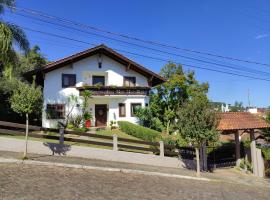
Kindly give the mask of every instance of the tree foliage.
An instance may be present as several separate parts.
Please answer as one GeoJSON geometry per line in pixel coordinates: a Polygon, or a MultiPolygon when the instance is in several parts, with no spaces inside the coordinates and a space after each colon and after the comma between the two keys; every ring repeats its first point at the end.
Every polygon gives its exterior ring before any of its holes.
{"type": "MultiPolygon", "coordinates": [[[[264,136],[267,141],[270,141],[270,129],[264,129],[262,133],[263,133],[264,136]]],[[[266,122],[270,123],[270,112],[269,112],[266,117],[266,119],[265,117],[266,122]]]]}
{"type": "MultiPolygon", "coordinates": [[[[15,46],[20,48],[26,54],[29,50],[29,42],[27,39],[26,35],[22,29],[18,26],[14,24],[3,21],[0,17],[0,52],[1,50],[0,59],[0,63],[1,71],[2,71],[6,72],[4,74],[8,76],[10,78],[14,67],[16,63],[16,54],[14,48],[15,46]]],[[[4,13],[4,9],[7,8],[12,9],[15,5],[15,0],[0,0],[0,15],[4,13]]]]}
{"type": "Polygon", "coordinates": [[[26,123],[25,142],[25,149],[23,158],[27,158],[28,134],[29,130],[28,125],[29,127],[29,114],[31,114],[38,110],[41,110],[42,106],[42,92],[40,87],[36,87],[33,80],[32,86],[26,83],[20,82],[19,83],[16,90],[15,90],[10,98],[11,108],[16,112],[21,114],[25,114],[26,118],[26,123]]]}
{"type": "MultiPolygon", "coordinates": [[[[12,45],[14,45],[14,43],[24,51],[27,52],[29,49],[29,43],[27,39],[26,35],[22,29],[17,26],[17,25],[5,22],[4,21],[0,19],[0,47],[4,49],[5,51],[3,52],[5,52],[10,49],[12,49],[12,45]]],[[[12,10],[15,5],[15,0],[0,0],[0,15],[4,13],[4,9],[7,8],[12,10]]]]}
{"type": "MultiPolygon", "coordinates": [[[[16,90],[21,81],[24,81],[23,73],[30,69],[32,69],[42,65],[48,61],[43,57],[40,52],[35,50],[40,48],[35,47],[30,50],[28,54],[24,55],[25,54],[14,53],[15,55],[10,57],[11,58],[13,57],[14,60],[5,65],[5,69],[1,73],[0,69],[0,101],[4,103],[0,107],[0,120],[7,120],[17,122],[22,122],[25,118],[20,116],[11,109],[9,99],[14,90],[16,90]],[[12,68],[7,66],[12,65],[12,68]]],[[[31,123],[38,123],[41,119],[40,110],[35,110],[35,113],[32,114],[31,123]]]]}
{"type": "Polygon", "coordinates": [[[216,141],[218,138],[218,133],[216,129],[218,124],[218,119],[217,114],[212,108],[208,100],[206,94],[200,93],[187,100],[184,104],[178,111],[179,116],[180,116],[177,122],[177,126],[182,137],[184,138],[194,146],[200,147],[203,143],[207,141],[212,142],[216,141]]]}
{"type": "Polygon", "coordinates": [[[160,74],[168,81],[154,88],[154,89],[150,95],[150,104],[148,108],[138,110],[137,113],[138,118],[142,120],[144,125],[154,129],[168,133],[173,133],[176,129],[176,123],[175,119],[179,117],[176,111],[180,109],[185,102],[187,100],[193,95],[197,93],[197,91],[201,91],[206,93],[208,90],[208,84],[205,83],[201,84],[195,79],[194,72],[188,71],[190,72],[184,73],[181,65],[177,65],[173,63],[167,63],[161,70],[160,74]]]}
{"type": "Polygon", "coordinates": [[[38,110],[41,110],[42,106],[42,92],[40,87],[36,87],[34,83],[30,85],[26,83],[20,82],[19,83],[17,86],[17,89],[15,90],[10,98],[11,108],[16,112],[22,114],[31,114],[38,110]]]}
{"type": "Polygon", "coordinates": [[[48,60],[44,57],[40,51],[40,49],[36,44],[26,55],[14,52],[13,51],[14,55],[10,55],[10,58],[13,58],[12,62],[9,62],[4,65],[2,69],[2,73],[0,73],[0,91],[4,93],[9,93],[14,89],[16,88],[16,85],[18,81],[23,80],[23,74],[29,70],[31,70],[42,66],[46,64],[48,60]]]}
{"type": "Polygon", "coordinates": [[[197,176],[200,176],[200,162],[199,149],[207,142],[214,142],[218,140],[218,133],[216,129],[218,124],[218,119],[217,115],[213,109],[207,98],[206,94],[202,92],[198,92],[191,96],[183,105],[178,111],[179,117],[177,121],[177,125],[179,130],[179,134],[188,142],[192,144],[196,151],[197,171],[197,176]]]}
{"type": "Polygon", "coordinates": [[[48,62],[44,55],[40,52],[40,47],[37,45],[34,46],[29,50],[27,54],[25,55],[18,54],[18,64],[16,68],[16,72],[20,75],[30,70],[36,69],[43,66],[48,62]]]}

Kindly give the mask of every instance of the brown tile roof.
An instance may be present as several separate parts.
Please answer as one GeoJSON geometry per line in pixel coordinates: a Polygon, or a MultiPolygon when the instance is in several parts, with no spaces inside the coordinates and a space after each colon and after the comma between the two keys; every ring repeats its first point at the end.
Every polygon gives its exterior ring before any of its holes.
{"type": "Polygon", "coordinates": [[[63,67],[67,65],[85,58],[95,54],[99,54],[100,53],[105,55],[124,65],[129,67],[130,69],[135,71],[147,77],[152,79],[153,86],[160,84],[166,81],[166,79],[159,75],[131,60],[119,53],[110,48],[105,45],[102,44],[93,48],[88,49],[84,51],[80,52],[54,62],[51,62],[44,66],[40,68],[28,72],[24,75],[28,76],[41,73],[46,73],[53,70],[63,67]]]}
{"type": "Polygon", "coordinates": [[[229,130],[238,130],[253,129],[257,129],[270,128],[270,124],[266,122],[266,121],[255,115],[248,112],[227,112],[223,113],[220,113],[220,120],[218,128],[218,130],[222,131],[229,130]]]}

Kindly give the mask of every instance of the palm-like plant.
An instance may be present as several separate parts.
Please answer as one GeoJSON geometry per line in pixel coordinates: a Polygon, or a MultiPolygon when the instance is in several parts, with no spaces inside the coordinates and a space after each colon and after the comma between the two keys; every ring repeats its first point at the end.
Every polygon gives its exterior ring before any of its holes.
{"type": "MultiPolygon", "coordinates": [[[[2,64],[8,66],[12,66],[9,64],[14,63],[15,58],[13,57],[17,54],[14,53],[14,46],[18,46],[20,49],[26,53],[29,51],[29,43],[27,39],[26,35],[22,29],[18,26],[4,21],[0,17],[0,52],[1,50],[0,59],[0,66],[2,62],[2,64]]],[[[4,13],[5,6],[6,7],[10,9],[13,9],[15,5],[15,0],[0,0],[0,15],[4,13]]]]}

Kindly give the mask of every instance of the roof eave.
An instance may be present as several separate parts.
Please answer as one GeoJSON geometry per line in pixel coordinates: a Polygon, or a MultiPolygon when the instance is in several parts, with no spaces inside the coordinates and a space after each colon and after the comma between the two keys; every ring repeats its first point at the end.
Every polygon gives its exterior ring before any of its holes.
{"type": "Polygon", "coordinates": [[[119,62],[124,65],[131,65],[131,69],[149,78],[153,77],[153,81],[152,85],[155,86],[163,83],[167,81],[166,79],[159,75],[153,72],[133,61],[129,59],[108,47],[104,45],[100,45],[98,46],[90,49],[74,54],[70,56],[56,61],[34,70],[26,72],[25,75],[27,76],[31,76],[40,73],[47,73],[56,69],[70,64],[95,54],[102,53],[107,56],[119,62]]]}

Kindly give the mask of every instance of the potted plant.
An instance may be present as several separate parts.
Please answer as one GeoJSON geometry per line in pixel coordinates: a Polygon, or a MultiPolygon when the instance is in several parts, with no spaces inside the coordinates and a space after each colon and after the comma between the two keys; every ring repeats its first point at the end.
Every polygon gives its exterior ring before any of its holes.
{"type": "Polygon", "coordinates": [[[90,128],[91,127],[91,123],[92,115],[90,112],[85,112],[84,114],[85,126],[86,128],[90,128]]]}
{"type": "Polygon", "coordinates": [[[117,124],[116,121],[112,120],[110,122],[110,126],[111,130],[116,128],[117,124]]]}

